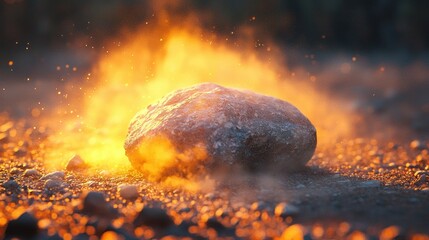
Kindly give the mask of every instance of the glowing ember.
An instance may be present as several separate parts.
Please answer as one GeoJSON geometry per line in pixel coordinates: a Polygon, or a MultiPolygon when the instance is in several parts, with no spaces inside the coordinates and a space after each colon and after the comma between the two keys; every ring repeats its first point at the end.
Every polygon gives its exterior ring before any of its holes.
{"type": "Polygon", "coordinates": [[[149,176],[157,178],[173,175],[183,176],[188,179],[193,175],[206,176],[206,168],[228,170],[235,168],[256,171],[268,170],[282,172],[293,170],[300,168],[311,158],[316,146],[316,133],[312,124],[294,107],[285,101],[251,92],[222,87],[216,84],[206,83],[173,92],[161,99],[157,104],[151,105],[135,116],[130,126],[125,145],[127,155],[134,166],[149,176]]]}

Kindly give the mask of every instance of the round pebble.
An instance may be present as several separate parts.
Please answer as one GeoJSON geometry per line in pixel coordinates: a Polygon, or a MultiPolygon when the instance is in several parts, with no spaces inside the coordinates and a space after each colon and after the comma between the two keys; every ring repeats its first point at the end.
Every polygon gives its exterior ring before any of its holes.
{"type": "Polygon", "coordinates": [[[123,184],[118,187],[120,197],[124,198],[124,199],[132,201],[136,200],[139,196],[138,187],[135,185],[131,185],[123,184]]]}

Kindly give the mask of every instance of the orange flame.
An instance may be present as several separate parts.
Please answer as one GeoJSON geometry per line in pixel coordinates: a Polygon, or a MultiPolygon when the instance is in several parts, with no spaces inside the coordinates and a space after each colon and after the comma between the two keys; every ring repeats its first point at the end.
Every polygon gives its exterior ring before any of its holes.
{"type": "MultiPolygon", "coordinates": [[[[124,154],[123,145],[129,123],[134,114],[168,93],[174,90],[203,82],[213,82],[225,86],[248,89],[264,94],[273,96],[286,100],[298,107],[315,125],[318,132],[319,146],[331,141],[337,136],[347,134],[350,128],[349,117],[345,111],[340,111],[336,103],[313,87],[311,81],[302,79],[293,81],[286,76],[291,76],[281,65],[283,61],[274,57],[272,50],[268,57],[260,56],[252,49],[234,50],[211,36],[194,28],[174,28],[160,31],[144,29],[136,33],[128,40],[121,43],[115,42],[116,47],[102,58],[94,70],[97,81],[86,86],[83,112],[79,121],[75,119],[66,122],[67,127],[53,137],[53,141],[60,143],[49,152],[47,165],[56,168],[64,166],[68,156],[78,154],[92,166],[114,172],[130,169],[130,165],[124,154]]],[[[144,148],[147,154],[156,157],[156,161],[146,163],[145,169],[151,169],[150,174],[155,180],[165,167],[173,164],[172,160],[180,157],[168,140],[160,139],[144,148]]],[[[164,181],[171,185],[180,185],[180,177],[164,181]]]]}

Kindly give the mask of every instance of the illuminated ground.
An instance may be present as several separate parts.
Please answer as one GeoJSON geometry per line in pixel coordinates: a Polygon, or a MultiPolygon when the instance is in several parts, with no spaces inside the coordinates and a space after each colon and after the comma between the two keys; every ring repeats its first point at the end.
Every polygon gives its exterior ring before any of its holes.
{"type": "Polygon", "coordinates": [[[399,234],[428,233],[427,225],[429,213],[429,189],[426,181],[418,182],[418,170],[425,167],[414,160],[426,150],[411,149],[407,146],[401,145],[381,144],[365,139],[357,139],[342,143],[327,151],[319,151],[306,171],[286,176],[231,177],[213,191],[203,191],[199,193],[191,193],[175,189],[168,189],[146,181],[143,176],[131,170],[116,174],[100,171],[96,174],[83,171],[65,171],[64,185],[57,188],[48,189],[45,180],[39,180],[40,176],[48,173],[42,163],[46,134],[25,126],[25,122],[13,121],[3,116],[0,120],[1,140],[1,179],[3,183],[14,177],[20,188],[8,187],[2,189],[1,202],[2,215],[0,223],[3,232],[9,219],[15,218],[25,211],[30,211],[39,221],[42,237],[58,234],[67,239],[71,235],[86,234],[100,234],[109,229],[126,238],[168,234],[188,236],[212,237],[216,234],[226,236],[247,238],[251,236],[258,238],[279,236],[290,224],[302,224],[314,239],[324,239],[328,237],[343,237],[360,231],[369,236],[378,236],[384,228],[395,225],[386,231],[391,234],[399,229],[399,234]],[[144,227],[140,227],[136,230],[133,222],[142,206],[155,205],[167,210],[168,214],[173,217],[175,224],[167,228],[161,228],[153,232],[144,227]],[[82,212],[80,199],[82,191],[101,191],[107,195],[109,204],[118,210],[119,214],[110,218],[96,215],[89,217],[82,212]],[[118,186],[125,183],[137,185],[140,192],[137,201],[127,202],[119,197],[118,186]],[[296,209],[286,211],[282,217],[276,215],[274,210],[278,204],[283,202],[293,205],[296,209]],[[37,169],[41,175],[23,176],[26,169],[37,169]],[[89,226],[95,226],[96,231],[91,230],[89,226]],[[380,157],[384,159],[380,165],[380,157]],[[339,160],[333,162],[333,157],[339,160]]]}
{"type": "MultiPolygon", "coordinates": [[[[361,57],[334,58],[324,65],[325,71],[294,69],[280,70],[274,55],[268,55],[269,61],[261,60],[258,54],[244,51],[239,53],[220,44],[215,47],[186,32],[173,32],[170,38],[165,38],[160,52],[149,48],[137,41],[131,41],[108,54],[101,56],[94,69],[78,67],[75,76],[72,62],[68,68],[54,59],[49,67],[59,78],[48,76],[52,81],[40,81],[8,73],[9,79],[2,82],[1,111],[7,112],[0,116],[0,182],[4,185],[0,189],[0,229],[3,234],[9,221],[28,211],[37,218],[41,239],[60,236],[65,239],[79,236],[84,239],[104,234],[104,239],[114,239],[112,231],[126,239],[159,237],[169,235],[197,238],[212,238],[221,237],[262,239],[303,234],[314,239],[341,238],[361,239],[363,233],[367,238],[412,236],[428,239],[429,230],[429,176],[426,114],[429,101],[424,93],[429,89],[425,80],[427,69],[419,63],[405,68],[396,68],[391,65],[365,63],[361,57]],[[319,145],[315,155],[305,171],[285,176],[258,175],[225,176],[214,186],[200,185],[196,192],[183,191],[180,186],[147,182],[144,176],[131,169],[122,148],[128,122],[135,112],[172,90],[202,81],[208,81],[250,89],[289,100],[305,113],[318,129],[319,145]],[[82,192],[96,191],[105,193],[109,203],[98,202],[102,212],[91,213],[83,209],[82,192]],[[169,216],[157,213],[163,220],[152,220],[143,224],[137,215],[144,206],[165,210],[169,216]],[[138,186],[139,194],[137,200],[127,201],[120,198],[118,188],[122,183],[138,186]],[[91,166],[70,172],[64,168],[72,154],[79,154],[91,166]],[[40,177],[57,170],[65,171],[65,178],[47,180],[40,177]],[[28,175],[27,169],[36,169],[39,174],[28,175]]],[[[17,60],[12,67],[19,69],[17,60]]]]}

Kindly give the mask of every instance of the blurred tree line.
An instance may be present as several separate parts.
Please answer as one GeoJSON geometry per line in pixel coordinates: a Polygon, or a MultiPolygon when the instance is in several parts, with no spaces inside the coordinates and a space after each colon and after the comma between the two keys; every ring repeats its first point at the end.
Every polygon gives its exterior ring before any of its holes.
{"type": "Polygon", "coordinates": [[[389,50],[424,51],[429,49],[429,0],[330,0],[326,1],[314,0],[229,0],[204,1],[192,0],[173,1],[169,0],[149,1],[130,0],[118,1],[114,0],[74,1],[42,0],[0,0],[0,48],[6,50],[15,44],[27,42],[34,46],[63,47],[68,45],[88,43],[98,45],[107,37],[115,35],[124,27],[135,27],[150,19],[156,10],[153,5],[160,6],[165,5],[176,14],[200,13],[200,21],[203,26],[226,34],[246,25],[256,29],[256,33],[273,38],[281,43],[304,48],[324,47],[329,49],[358,50],[389,50]]]}

